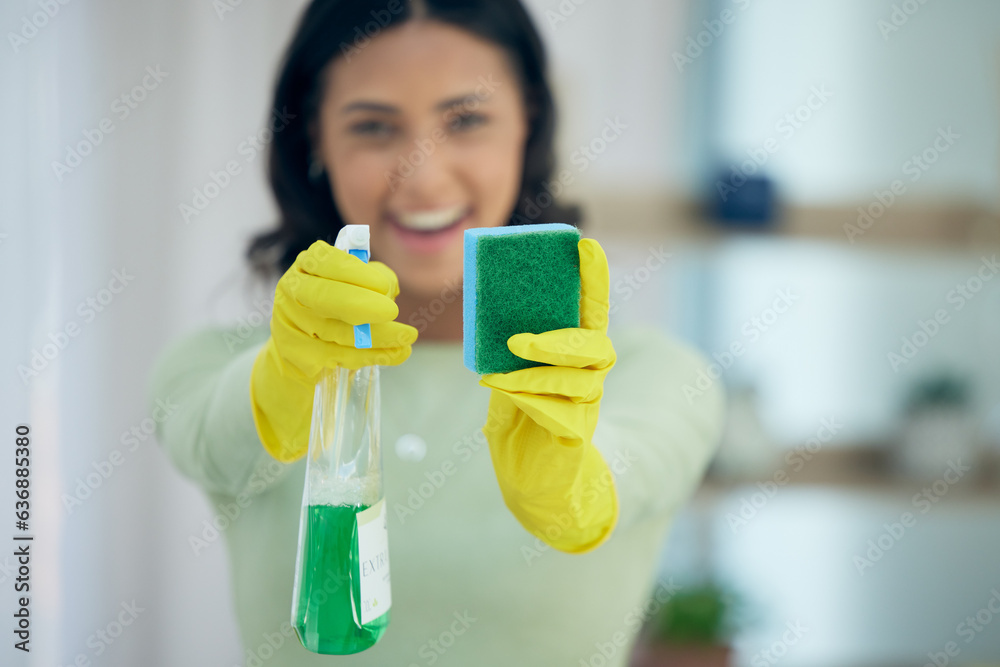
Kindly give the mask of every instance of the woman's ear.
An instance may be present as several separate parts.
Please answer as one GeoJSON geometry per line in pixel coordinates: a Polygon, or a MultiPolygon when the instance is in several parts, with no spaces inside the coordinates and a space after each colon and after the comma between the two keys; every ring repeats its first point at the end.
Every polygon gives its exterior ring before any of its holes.
{"type": "Polygon", "coordinates": [[[538,119],[540,107],[536,101],[530,96],[525,98],[522,104],[524,123],[524,141],[527,142],[538,119]]]}
{"type": "Polygon", "coordinates": [[[530,136],[535,125],[542,111],[542,106],[538,99],[538,95],[536,91],[532,90],[522,92],[523,107],[525,116],[526,138],[530,136]]]}

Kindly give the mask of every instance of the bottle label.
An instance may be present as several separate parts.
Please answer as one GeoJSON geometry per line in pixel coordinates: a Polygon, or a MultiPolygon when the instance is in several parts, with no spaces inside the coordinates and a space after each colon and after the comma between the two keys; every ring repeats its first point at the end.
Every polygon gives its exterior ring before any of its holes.
{"type": "Polygon", "coordinates": [[[387,531],[387,521],[384,498],[367,509],[357,513],[358,544],[361,624],[365,625],[389,611],[391,604],[390,573],[387,531]]]}

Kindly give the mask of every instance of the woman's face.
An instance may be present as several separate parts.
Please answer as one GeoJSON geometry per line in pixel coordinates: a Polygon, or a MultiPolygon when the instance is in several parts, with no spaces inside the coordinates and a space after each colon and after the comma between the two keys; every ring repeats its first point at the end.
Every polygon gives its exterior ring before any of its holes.
{"type": "Polygon", "coordinates": [[[519,84],[502,49],[458,28],[429,20],[414,20],[375,36],[368,44],[336,59],[328,69],[325,92],[319,109],[318,156],[327,170],[337,206],[346,223],[370,225],[372,255],[396,271],[403,291],[414,296],[434,297],[460,283],[462,271],[463,232],[466,228],[500,226],[508,220],[520,191],[527,120],[519,84]]]}

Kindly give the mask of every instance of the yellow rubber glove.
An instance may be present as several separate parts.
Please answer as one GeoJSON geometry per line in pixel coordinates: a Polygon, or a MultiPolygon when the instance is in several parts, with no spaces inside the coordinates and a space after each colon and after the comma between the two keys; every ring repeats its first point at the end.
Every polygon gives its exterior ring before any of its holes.
{"type": "Polygon", "coordinates": [[[264,448],[277,460],[290,463],[307,452],[315,384],[325,369],[338,366],[353,369],[371,365],[397,365],[406,360],[417,337],[417,329],[393,320],[399,315],[394,300],[399,292],[398,280],[393,272],[381,262],[364,262],[322,241],[317,241],[299,255],[291,267],[278,281],[270,325],[271,335],[257,356],[251,373],[250,390],[252,409],[257,431],[264,448]],[[354,324],[371,323],[372,349],[354,348],[354,324]]]}
{"type": "Polygon", "coordinates": [[[540,334],[517,334],[508,339],[508,349],[519,357],[552,365],[483,376],[479,384],[492,388],[487,425],[483,429],[489,443],[494,469],[507,507],[527,530],[557,550],[578,554],[596,548],[609,537],[618,519],[618,500],[611,471],[591,440],[597,423],[604,379],[617,358],[607,333],[609,302],[609,274],[606,256],[597,241],[583,238],[579,243],[581,283],[580,328],[561,329],[540,334]]]}

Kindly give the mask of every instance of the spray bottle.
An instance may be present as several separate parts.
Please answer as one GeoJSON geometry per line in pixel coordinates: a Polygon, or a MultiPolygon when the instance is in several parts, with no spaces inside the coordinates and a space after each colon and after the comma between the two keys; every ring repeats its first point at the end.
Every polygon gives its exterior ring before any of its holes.
{"type": "MultiPolygon", "coordinates": [[[[391,600],[386,512],[384,499],[380,431],[378,366],[351,370],[339,367],[328,370],[316,385],[301,514],[291,617],[291,623],[304,647],[316,653],[343,655],[360,652],[374,645],[383,635],[389,623],[391,600]]],[[[369,255],[369,228],[364,225],[346,225],[340,232],[334,245],[367,263],[369,255]]],[[[370,324],[355,326],[355,348],[371,348],[370,324]]]]}

